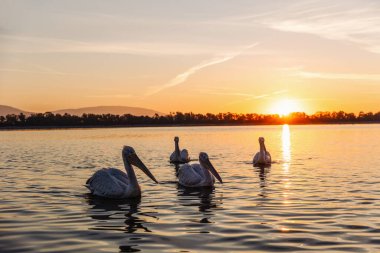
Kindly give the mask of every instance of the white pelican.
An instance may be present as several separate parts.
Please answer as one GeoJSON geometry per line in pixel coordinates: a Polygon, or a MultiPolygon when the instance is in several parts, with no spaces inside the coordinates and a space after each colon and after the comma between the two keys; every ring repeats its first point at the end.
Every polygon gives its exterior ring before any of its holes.
{"type": "Polygon", "coordinates": [[[170,156],[170,162],[173,163],[186,163],[190,161],[190,158],[187,150],[186,149],[180,150],[179,145],[179,137],[176,136],[174,139],[175,145],[175,150],[170,156]]]}
{"type": "Polygon", "coordinates": [[[196,187],[209,186],[213,186],[215,182],[214,175],[220,183],[223,183],[221,178],[216,170],[211,163],[206,152],[201,152],[199,155],[199,164],[185,164],[180,167],[177,174],[178,178],[180,184],[186,187],[196,187]]]}
{"type": "Polygon", "coordinates": [[[265,165],[270,165],[271,163],[271,156],[269,152],[266,149],[264,142],[265,141],[263,137],[259,137],[260,151],[256,153],[254,157],[253,158],[253,164],[254,166],[265,165]]]}
{"type": "Polygon", "coordinates": [[[155,182],[158,183],[154,176],[152,174],[139,158],[132,147],[124,146],[122,151],[122,155],[124,163],[125,169],[127,173],[124,172],[115,168],[104,168],[99,170],[93,174],[93,176],[88,179],[86,183],[86,187],[95,195],[108,198],[132,198],[141,196],[141,190],[139,185],[134,171],[131,165],[133,165],[139,168],[149,177],[155,182]]]}

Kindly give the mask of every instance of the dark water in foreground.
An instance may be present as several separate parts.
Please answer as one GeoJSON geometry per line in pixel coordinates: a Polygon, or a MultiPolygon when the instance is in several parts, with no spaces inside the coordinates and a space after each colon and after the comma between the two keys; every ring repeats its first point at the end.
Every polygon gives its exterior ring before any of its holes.
{"type": "Polygon", "coordinates": [[[322,125],[316,126],[202,127],[62,130],[0,132],[0,252],[162,252],[233,252],[244,251],[267,252],[321,252],[380,252],[380,125],[322,125]],[[161,183],[157,186],[140,171],[136,170],[143,193],[141,201],[112,201],[91,197],[83,185],[87,178],[98,168],[112,166],[122,168],[121,147],[126,144],[133,146],[140,157],[161,183]],[[167,162],[173,147],[173,138],[176,134],[181,137],[180,146],[188,149],[194,159],[200,151],[206,151],[225,183],[216,185],[215,189],[189,190],[179,187],[176,182],[175,168],[167,162]],[[265,136],[267,145],[275,162],[270,168],[264,169],[253,168],[250,163],[254,154],[258,149],[258,136],[265,136]]]}

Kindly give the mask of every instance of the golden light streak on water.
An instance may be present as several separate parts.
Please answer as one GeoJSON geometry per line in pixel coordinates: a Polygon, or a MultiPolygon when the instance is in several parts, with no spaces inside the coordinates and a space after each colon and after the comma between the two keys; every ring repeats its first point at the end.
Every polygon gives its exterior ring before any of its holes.
{"type": "Polygon", "coordinates": [[[285,124],[282,128],[282,151],[283,167],[283,171],[287,173],[289,171],[289,167],[291,159],[291,147],[290,130],[289,125],[285,124]]]}
{"type": "Polygon", "coordinates": [[[290,229],[288,228],[283,227],[279,230],[281,230],[281,232],[290,232],[290,229]]]}
{"type": "Polygon", "coordinates": [[[283,199],[282,201],[283,205],[287,205],[291,204],[291,201],[289,201],[289,197],[291,188],[291,182],[288,177],[291,158],[291,147],[290,134],[290,130],[289,125],[285,124],[282,128],[282,133],[281,137],[282,143],[282,166],[284,174],[285,177],[282,180],[283,191],[282,194],[283,199]]]}

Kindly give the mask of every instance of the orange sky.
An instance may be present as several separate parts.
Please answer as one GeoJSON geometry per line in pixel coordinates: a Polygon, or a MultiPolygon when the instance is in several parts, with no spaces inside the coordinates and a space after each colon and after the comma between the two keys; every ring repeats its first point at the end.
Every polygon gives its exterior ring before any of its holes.
{"type": "Polygon", "coordinates": [[[30,111],[49,111],[58,109],[100,105],[120,105],[146,107],[164,112],[176,111],[211,112],[235,112],[280,113],[281,107],[304,112],[343,110],[348,112],[371,111],[380,112],[380,3],[376,1],[316,1],[245,1],[131,1],[47,1],[20,1],[0,1],[0,104],[13,106],[30,111]]]}

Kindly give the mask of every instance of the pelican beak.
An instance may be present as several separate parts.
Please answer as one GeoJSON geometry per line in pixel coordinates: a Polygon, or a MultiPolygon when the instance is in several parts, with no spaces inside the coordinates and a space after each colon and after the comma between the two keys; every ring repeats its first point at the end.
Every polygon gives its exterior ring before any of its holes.
{"type": "Polygon", "coordinates": [[[144,164],[137,155],[138,154],[130,154],[128,158],[129,162],[133,165],[139,168],[151,179],[155,182],[158,183],[158,182],[150,171],[144,164]]]}
{"type": "Polygon", "coordinates": [[[204,162],[206,166],[206,167],[220,183],[223,183],[222,179],[219,174],[209,160],[208,159],[204,162]]]}

